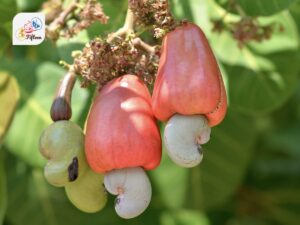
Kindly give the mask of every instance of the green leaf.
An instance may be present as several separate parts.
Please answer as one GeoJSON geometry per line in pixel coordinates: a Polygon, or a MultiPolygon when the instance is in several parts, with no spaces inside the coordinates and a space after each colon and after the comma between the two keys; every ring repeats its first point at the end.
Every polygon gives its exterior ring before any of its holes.
{"type": "Polygon", "coordinates": [[[298,29],[299,31],[300,29],[300,2],[299,0],[298,4],[293,5],[293,7],[291,7],[289,11],[290,11],[292,16],[293,16],[295,22],[296,22],[298,29]]]}
{"type": "Polygon", "coordinates": [[[72,55],[72,51],[82,50],[82,49],[85,45],[85,44],[89,42],[88,34],[86,30],[83,31],[82,31],[78,34],[72,38],[69,39],[65,38],[59,38],[57,42],[57,47],[60,58],[68,63],[72,64],[73,63],[73,59],[71,55],[72,55]]]}
{"type": "Polygon", "coordinates": [[[4,223],[3,222],[6,210],[7,203],[7,199],[6,182],[6,178],[5,173],[3,151],[1,151],[2,149],[0,148],[0,224],[4,223]]]}
{"type": "Polygon", "coordinates": [[[160,224],[165,225],[209,225],[210,223],[207,217],[202,213],[197,212],[199,211],[187,210],[178,210],[180,211],[171,212],[167,212],[162,215],[162,220],[161,218],[162,223],[160,224]]]}
{"type": "Polygon", "coordinates": [[[38,11],[39,7],[40,8],[43,1],[44,0],[34,0],[36,1],[28,0],[16,0],[18,9],[20,11],[25,12],[38,11]]]}
{"type": "Polygon", "coordinates": [[[88,34],[90,39],[94,39],[95,37],[101,35],[99,36],[105,37],[108,33],[116,31],[119,28],[123,25],[125,19],[127,7],[127,1],[125,0],[101,0],[100,3],[102,4],[104,13],[109,17],[108,23],[106,24],[100,24],[99,22],[95,22],[92,26],[88,28],[88,34]]]}
{"type": "Polygon", "coordinates": [[[172,11],[177,18],[181,20],[183,19],[187,19],[194,22],[199,25],[200,25],[201,28],[206,34],[210,32],[211,28],[210,26],[209,9],[209,5],[210,5],[212,1],[208,0],[187,0],[183,1],[179,0],[172,0],[171,3],[172,11]]]}
{"type": "MultiPolygon", "coordinates": [[[[165,150],[163,150],[163,155],[161,163],[159,167],[153,171],[151,171],[151,176],[153,180],[153,183],[158,190],[162,200],[167,207],[176,209],[181,207],[184,203],[186,195],[187,189],[188,175],[189,171],[176,165],[171,161],[167,155],[165,150]],[[170,187],[171,189],[173,191],[170,191],[170,187]]],[[[162,131],[163,133],[163,128],[162,131]]]]}
{"type": "Polygon", "coordinates": [[[2,55],[5,50],[11,46],[11,39],[12,41],[11,35],[12,25],[11,21],[9,22],[2,22],[0,25],[0,56],[2,55]]]}
{"type": "MultiPolygon", "coordinates": [[[[52,122],[49,113],[58,82],[66,72],[61,68],[55,64],[51,63],[44,63],[34,64],[24,60],[20,61],[8,62],[2,59],[0,66],[9,69],[13,75],[14,74],[20,84],[21,100],[14,119],[10,129],[5,140],[5,144],[9,147],[10,151],[22,158],[27,162],[34,166],[42,166],[45,162],[39,153],[38,146],[39,138],[43,130],[52,122]]],[[[83,89],[80,90],[78,81],[73,91],[72,102],[73,115],[72,120],[77,121],[81,115],[86,100],[88,96],[87,91],[83,89]]]]}
{"type": "Polygon", "coordinates": [[[266,16],[274,14],[286,9],[294,3],[298,1],[299,0],[250,0],[252,1],[246,0],[236,0],[236,1],[246,13],[247,15],[256,16],[266,16]]]}
{"type": "Polygon", "coordinates": [[[14,114],[17,103],[19,99],[19,90],[18,85],[14,77],[11,76],[5,72],[1,71],[0,72],[0,148],[1,146],[2,141],[3,143],[4,136],[10,124],[14,114]]]}
{"type": "Polygon", "coordinates": [[[239,66],[235,65],[227,65],[225,68],[228,74],[230,91],[229,95],[231,107],[235,108],[247,114],[256,115],[267,114],[283,105],[291,96],[295,91],[297,86],[299,67],[299,65],[290,66],[291,61],[299,61],[299,53],[288,51],[270,55],[268,59],[252,55],[246,50],[244,50],[245,56],[248,60],[250,67],[239,66]]]}
{"type": "Polygon", "coordinates": [[[204,159],[201,165],[192,169],[181,168],[172,163],[169,158],[164,156],[159,168],[152,172],[152,177],[157,188],[165,205],[170,208],[177,209],[186,205],[193,208],[209,209],[225,202],[235,191],[239,186],[243,178],[252,155],[255,136],[253,121],[249,118],[243,116],[230,110],[222,124],[212,129],[210,142],[204,146],[204,159]]]}
{"type": "Polygon", "coordinates": [[[1,23],[8,22],[8,21],[12,22],[13,18],[16,14],[17,13],[17,9],[16,2],[11,0],[0,0],[0,19],[1,23]]]}
{"type": "Polygon", "coordinates": [[[298,79],[298,75],[300,68],[299,64],[295,63],[291,67],[291,62],[295,62],[299,60],[299,53],[298,32],[295,24],[290,15],[286,13],[282,13],[271,20],[274,21],[283,21],[286,25],[286,32],[275,34],[271,40],[260,43],[251,43],[250,47],[246,46],[241,49],[238,48],[236,43],[228,33],[224,32],[221,34],[213,34],[211,37],[212,46],[220,61],[224,63],[226,71],[228,75],[229,83],[229,92],[230,106],[245,113],[255,115],[268,113],[278,108],[295,92],[298,79]]]}
{"type": "Polygon", "coordinates": [[[189,189],[186,196],[193,196],[193,198],[187,198],[187,205],[208,209],[216,207],[229,199],[241,184],[246,172],[251,159],[256,138],[255,129],[252,119],[243,116],[233,111],[229,110],[223,122],[218,126],[212,129],[211,138],[210,142],[206,145],[204,145],[204,158],[202,164],[198,167],[192,169],[189,178],[189,189]]]}

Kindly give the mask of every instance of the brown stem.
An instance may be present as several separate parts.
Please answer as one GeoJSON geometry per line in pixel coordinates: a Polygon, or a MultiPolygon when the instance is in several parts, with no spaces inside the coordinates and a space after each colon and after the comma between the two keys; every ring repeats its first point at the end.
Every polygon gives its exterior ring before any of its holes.
{"type": "Polygon", "coordinates": [[[71,13],[78,8],[78,0],[73,0],[73,1],[68,7],[63,10],[60,14],[52,23],[48,25],[47,30],[47,36],[49,39],[56,40],[58,37],[60,29],[63,27],[66,21],[67,16],[71,13]]]}
{"type": "Polygon", "coordinates": [[[69,120],[70,119],[72,115],[71,102],[71,98],[72,92],[76,79],[76,75],[73,69],[73,67],[71,67],[67,74],[64,77],[59,83],[54,100],[52,104],[50,113],[53,121],[65,120],[69,120]]]}
{"type": "Polygon", "coordinates": [[[137,47],[139,47],[143,49],[149,53],[150,54],[154,54],[156,53],[156,49],[155,47],[148,44],[142,40],[138,37],[136,39],[135,37],[132,41],[133,45],[137,47]]]}
{"type": "Polygon", "coordinates": [[[71,13],[77,8],[78,0],[74,0],[60,15],[59,17],[54,20],[54,23],[61,24],[59,25],[64,25],[65,23],[66,17],[71,13]]]}
{"type": "Polygon", "coordinates": [[[134,33],[135,17],[133,13],[129,7],[128,7],[125,21],[123,27],[122,27],[115,32],[109,35],[108,39],[107,37],[107,42],[109,43],[113,41],[116,38],[121,36],[128,35],[132,33],[134,33]]]}

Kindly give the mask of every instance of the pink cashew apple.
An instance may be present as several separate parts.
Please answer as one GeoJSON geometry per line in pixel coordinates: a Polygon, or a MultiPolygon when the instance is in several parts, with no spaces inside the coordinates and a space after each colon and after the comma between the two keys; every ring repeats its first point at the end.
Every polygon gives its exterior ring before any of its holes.
{"type": "Polygon", "coordinates": [[[226,94],[221,74],[216,60],[208,42],[202,30],[196,25],[191,23],[187,23],[168,33],[163,40],[163,44],[157,77],[154,87],[152,98],[152,105],[155,116],[162,121],[166,121],[175,114],[190,115],[201,114],[206,116],[210,127],[217,125],[222,121],[226,113],[227,105],[226,94]]]}
{"type": "Polygon", "coordinates": [[[227,100],[225,88],[217,62],[203,31],[197,25],[190,23],[185,23],[167,34],[163,41],[160,61],[152,97],[152,107],[155,117],[162,121],[167,121],[164,133],[164,142],[168,153],[171,159],[177,164],[184,167],[193,167],[200,163],[202,159],[202,149],[200,145],[208,142],[210,137],[211,127],[215,126],[221,122],[225,116],[227,108],[227,100]]]}
{"type": "Polygon", "coordinates": [[[151,97],[147,88],[144,84],[137,76],[131,75],[126,75],[115,79],[105,85],[95,99],[90,111],[86,128],[85,147],[87,159],[92,169],[97,172],[106,172],[111,170],[132,167],[142,167],[147,170],[153,169],[159,165],[161,157],[161,140],[159,130],[151,108],[151,97]]]}

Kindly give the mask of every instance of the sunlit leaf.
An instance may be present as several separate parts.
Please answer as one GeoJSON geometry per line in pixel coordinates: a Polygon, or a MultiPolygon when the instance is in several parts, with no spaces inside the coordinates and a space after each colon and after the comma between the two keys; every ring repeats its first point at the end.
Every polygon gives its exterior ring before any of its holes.
{"type": "Polygon", "coordinates": [[[17,103],[19,99],[19,90],[18,85],[14,77],[11,76],[7,73],[3,71],[1,72],[0,70],[0,146],[3,141],[4,135],[6,132],[10,124],[14,114],[17,103]]]}
{"type": "Polygon", "coordinates": [[[160,224],[165,225],[209,225],[210,223],[208,219],[204,214],[197,211],[189,210],[178,210],[180,211],[168,212],[163,214],[161,219],[162,223],[160,224]]]}
{"type": "Polygon", "coordinates": [[[43,1],[44,0],[34,0],[36,1],[28,0],[16,0],[17,4],[18,10],[24,12],[36,11],[40,8],[43,1]]]}

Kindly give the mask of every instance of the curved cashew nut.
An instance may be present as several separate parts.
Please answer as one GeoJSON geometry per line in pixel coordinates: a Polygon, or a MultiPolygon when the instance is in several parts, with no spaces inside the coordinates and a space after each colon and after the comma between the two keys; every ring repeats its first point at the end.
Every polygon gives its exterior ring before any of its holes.
{"type": "Polygon", "coordinates": [[[165,127],[164,134],[164,141],[167,152],[170,157],[174,162],[180,166],[185,167],[193,167],[197,165],[201,162],[203,157],[202,148],[200,145],[208,142],[210,138],[211,129],[208,125],[207,119],[201,115],[191,115],[187,116],[176,114],[170,118],[165,127]]]}
{"type": "Polygon", "coordinates": [[[148,206],[150,202],[152,193],[151,185],[149,179],[147,175],[143,169],[139,167],[135,167],[133,168],[127,168],[123,169],[113,170],[107,173],[104,178],[104,184],[108,192],[114,195],[118,195],[115,202],[115,209],[118,215],[123,218],[128,219],[133,218],[143,213],[148,206]]]}

